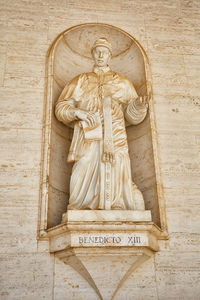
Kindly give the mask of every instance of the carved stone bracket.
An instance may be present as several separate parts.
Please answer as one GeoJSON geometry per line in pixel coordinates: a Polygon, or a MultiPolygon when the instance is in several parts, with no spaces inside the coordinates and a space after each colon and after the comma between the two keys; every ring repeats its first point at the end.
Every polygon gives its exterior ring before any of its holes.
{"type": "Polygon", "coordinates": [[[47,231],[44,237],[49,238],[50,248],[50,252],[54,253],[61,260],[72,267],[85,278],[92,288],[94,289],[101,299],[113,299],[120,288],[132,272],[153,255],[154,252],[159,251],[158,240],[162,238],[162,232],[155,224],[151,222],[151,215],[150,211],[80,211],[72,210],[63,215],[63,223],[47,231]]]}
{"type": "Polygon", "coordinates": [[[142,247],[140,249],[134,248],[118,248],[120,247],[112,248],[108,247],[104,248],[74,248],[71,250],[58,252],[56,255],[58,257],[65,263],[69,265],[73,268],[86,280],[99,296],[99,298],[104,300],[113,299],[123,284],[132,272],[138,268],[144,262],[151,257],[152,253],[151,251],[142,247]]]}

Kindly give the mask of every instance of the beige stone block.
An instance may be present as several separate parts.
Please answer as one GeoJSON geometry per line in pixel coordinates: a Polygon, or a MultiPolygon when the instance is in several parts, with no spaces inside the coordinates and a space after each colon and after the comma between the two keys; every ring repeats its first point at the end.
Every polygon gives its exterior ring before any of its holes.
{"type": "MultiPolygon", "coordinates": [[[[168,105],[177,112],[179,111],[179,108],[186,110],[184,111],[188,110],[192,112],[193,113],[194,112],[198,113],[198,99],[188,92],[186,94],[174,93],[172,93],[168,95],[162,95],[159,93],[154,93],[154,97],[155,109],[160,109],[159,103],[161,105],[167,104],[168,105]]],[[[156,117],[159,119],[159,116],[156,117]]]]}
{"type": "Polygon", "coordinates": [[[150,24],[147,28],[148,48],[150,51],[155,52],[163,53],[170,54],[176,54],[199,55],[198,47],[199,49],[199,40],[196,33],[193,29],[189,27],[185,28],[170,27],[150,26],[150,24]]]}
{"type": "Polygon", "coordinates": [[[16,41],[14,42],[8,42],[8,47],[7,52],[8,56],[15,56],[20,57],[25,56],[34,61],[35,57],[37,60],[38,58],[43,59],[42,65],[46,64],[45,63],[46,53],[48,51],[49,47],[49,45],[45,43],[37,43],[33,45],[28,45],[30,44],[23,43],[23,47],[22,44],[16,41]]]}
{"type": "Polygon", "coordinates": [[[0,40],[5,40],[9,42],[15,42],[29,44],[35,44],[39,41],[43,43],[46,42],[47,38],[48,24],[48,20],[47,15],[45,15],[48,11],[48,6],[39,6],[35,5],[35,8],[32,4],[26,5],[25,3],[21,3],[17,1],[16,5],[11,5],[11,0],[10,3],[6,3],[4,7],[1,10],[1,15],[3,16],[3,20],[5,20],[4,24],[1,29],[0,40]]]}
{"type": "Polygon", "coordinates": [[[184,61],[186,70],[186,74],[188,79],[188,88],[189,86],[188,92],[192,94],[191,95],[197,96],[196,99],[197,104],[198,102],[198,106],[200,106],[199,95],[198,90],[200,83],[200,66],[199,68],[200,62],[200,56],[190,55],[185,55],[184,57],[184,61]]]}
{"type": "MultiPolygon", "coordinates": [[[[99,12],[100,11],[105,11],[105,4],[107,8],[107,11],[111,12],[116,11],[116,12],[120,12],[121,8],[122,5],[120,0],[115,0],[117,1],[111,0],[108,2],[105,0],[102,1],[97,3],[96,2],[95,0],[88,0],[90,1],[82,0],[84,1],[77,0],[76,3],[76,4],[77,11],[86,10],[86,11],[90,10],[95,7],[95,10],[99,12]],[[112,8],[116,7],[115,8],[115,9],[112,8]]],[[[68,2],[68,6],[74,8],[74,7],[73,3],[68,2]]]]}
{"type": "Polygon", "coordinates": [[[129,22],[132,22],[132,27],[135,27],[135,29],[132,28],[132,30],[137,30],[137,33],[142,27],[144,31],[144,14],[143,16],[141,9],[140,12],[141,13],[135,14],[135,18],[132,17],[132,11],[128,11],[121,9],[120,14],[119,12],[115,12],[112,17],[112,20],[110,17],[109,19],[110,13],[109,11],[102,11],[97,14],[98,20],[100,22],[107,24],[107,23],[120,28],[126,30],[126,26],[130,26],[131,23],[129,22]],[[120,20],[119,18],[120,15],[120,20]]]}
{"type": "Polygon", "coordinates": [[[185,0],[181,1],[180,5],[181,9],[184,9],[189,10],[187,11],[191,13],[191,11],[195,12],[199,7],[200,9],[200,4],[198,0],[189,1],[185,0]]]}
{"type": "Polygon", "coordinates": [[[39,187],[39,178],[40,174],[39,163],[37,165],[33,167],[33,165],[29,166],[30,167],[26,166],[24,170],[24,168],[23,164],[21,164],[21,168],[17,167],[13,168],[10,164],[7,168],[7,165],[3,165],[2,167],[1,174],[1,179],[4,185],[11,185],[11,186],[23,183],[26,185],[31,185],[32,189],[32,193],[33,192],[35,187],[35,183],[37,183],[39,187]]]}
{"type": "Polygon", "coordinates": [[[6,172],[6,169],[14,171],[16,169],[20,171],[26,170],[26,168],[31,168],[31,167],[35,169],[35,171],[40,168],[40,163],[41,155],[39,146],[41,142],[41,131],[39,130],[27,129],[22,130],[16,129],[1,130],[1,147],[2,151],[0,155],[0,159],[3,167],[6,172]],[[10,148],[15,146],[15,151],[10,148]]]}
{"type": "Polygon", "coordinates": [[[176,9],[172,8],[170,14],[169,14],[165,12],[164,15],[162,12],[164,11],[157,10],[156,9],[154,13],[151,13],[151,9],[146,12],[145,13],[145,24],[147,27],[148,29],[148,26],[156,26],[162,28],[162,30],[167,27],[171,29],[171,30],[175,30],[177,27],[179,30],[188,26],[185,24],[185,20],[178,14],[177,15],[176,9]]]}
{"type": "Polygon", "coordinates": [[[151,25],[163,27],[169,27],[167,28],[173,27],[175,31],[178,27],[178,29],[189,28],[195,29],[195,27],[198,23],[198,17],[199,13],[198,1],[181,1],[181,3],[178,1],[165,1],[162,5],[157,1],[153,1],[149,2],[145,11],[145,23],[151,26],[151,25]],[[161,5],[161,7],[158,6],[161,5]]]}
{"type": "Polygon", "coordinates": [[[185,75],[185,67],[183,55],[161,54],[159,56],[149,51],[148,50],[149,58],[151,61],[151,65],[152,73],[154,74],[158,74],[164,76],[170,76],[174,75],[177,76],[181,75],[185,75]]]}
{"type": "Polygon", "coordinates": [[[66,214],[63,219],[63,222],[105,222],[103,221],[110,222],[118,222],[116,221],[125,222],[142,222],[151,221],[151,212],[146,210],[147,211],[129,211],[131,210],[123,211],[113,211],[89,210],[85,210],[84,212],[80,210],[69,210],[66,214]]]}
{"type": "Polygon", "coordinates": [[[12,74],[14,74],[14,76],[25,77],[32,77],[34,72],[36,76],[40,77],[44,77],[45,73],[45,63],[44,59],[40,57],[16,56],[9,56],[8,54],[7,60],[5,73],[12,74]]]}
{"type": "Polygon", "coordinates": [[[6,57],[7,57],[6,55],[7,45],[3,43],[1,43],[0,46],[0,58],[1,56],[0,65],[0,86],[2,86],[4,82],[4,77],[6,62],[6,57]]]}
{"type": "Polygon", "coordinates": [[[184,134],[178,136],[178,138],[177,139],[177,134],[170,134],[171,129],[168,133],[164,132],[163,131],[162,135],[159,140],[160,142],[160,147],[163,152],[164,157],[166,158],[166,162],[170,162],[178,167],[185,164],[188,168],[194,169],[199,169],[199,164],[198,166],[199,159],[198,146],[195,142],[195,134],[193,133],[194,134],[189,133],[189,130],[184,132],[184,134]],[[179,154],[179,159],[177,156],[177,149],[178,149],[181,148],[179,154]],[[195,158],[195,161],[191,160],[191,156],[195,158]],[[165,140],[168,139],[168,142],[165,140]]]}
{"type": "Polygon", "coordinates": [[[5,11],[4,12],[8,19],[8,29],[14,28],[17,32],[18,31],[24,30],[30,33],[33,32],[40,32],[38,31],[44,32],[48,30],[48,7],[43,6],[46,10],[46,15],[44,9],[42,12],[39,10],[41,6],[36,9],[36,5],[35,8],[31,7],[29,7],[21,9],[13,7],[11,10],[11,8],[5,9],[5,11]]]}
{"type": "Polygon", "coordinates": [[[14,10],[25,11],[27,11],[32,12],[30,11],[37,13],[48,13],[48,4],[49,0],[46,0],[42,2],[40,0],[36,0],[29,2],[28,2],[21,0],[17,0],[14,2],[11,0],[7,0],[9,1],[2,1],[0,4],[2,8],[2,9],[9,10],[11,11],[12,7],[14,10]]]}
{"type": "Polygon", "coordinates": [[[40,90],[34,90],[19,88],[14,93],[12,88],[2,88],[0,92],[1,98],[1,105],[0,103],[1,111],[1,119],[0,121],[1,127],[22,128],[29,128],[42,129],[43,115],[42,109],[43,105],[43,92],[40,90]]]}
{"type": "Polygon", "coordinates": [[[41,112],[35,114],[30,112],[27,113],[23,112],[15,112],[13,111],[8,113],[2,112],[0,114],[0,118],[1,118],[0,122],[0,126],[2,127],[17,128],[32,129],[33,125],[34,126],[36,130],[41,129],[42,127],[42,116],[41,112]],[[31,120],[29,119],[32,118],[31,120]]]}
{"type": "Polygon", "coordinates": [[[11,73],[6,73],[4,79],[4,85],[5,87],[18,88],[28,87],[32,88],[41,89],[44,87],[45,83],[45,78],[43,77],[32,77],[30,76],[26,77],[16,76],[11,73]]]}
{"type": "Polygon", "coordinates": [[[194,251],[199,251],[200,236],[199,233],[196,233],[178,232],[176,233],[172,233],[170,234],[170,238],[168,242],[168,249],[171,251],[183,251],[183,247],[184,249],[184,251],[190,253],[194,251]]]}
{"type": "Polygon", "coordinates": [[[174,0],[168,0],[163,3],[163,1],[162,0],[158,0],[155,2],[156,1],[146,2],[145,0],[145,4],[146,10],[147,15],[151,15],[151,13],[155,13],[155,14],[163,16],[167,16],[171,15],[176,16],[177,14],[177,10],[179,7],[179,2],[178,0],[172,1],[174,0]]]}
{"type": "Polygon", "coordinates": [[[194,101],[199,109],[200,106],[199,101],[199,89],[198,87],[193,85],[191,87],[190,84],[187,85],[189,85],[188,90],[189,93],[191,93],[189,94],[193,96],[194,101]]]}
{"type": "Polygon", "coordinates": [[[20,42],[23,47],[24,43],[30,45],[34,45],[38,43],[39,42],[43,43],[47,43],[47,33],[45,32],[40,32],[38,29],[38,32],[31,32],[31,33],[22,29],[21,31],[15,31],[11,27],[9,31],[8,27],[4,26],[5,27],[2,27],[0,34],[0,41],[4,41],[13,42],[19,41],[19,44],[20,42]]]}
{"type": "MultiPolygon", "coordinates": [[[[59,3],[59,7],[60,7],[64,8],[62,9],[69,8],[71,3],[73,6],[73,4],[74,3],[69,0],[60,0],[59,3]]],[[[58,3],[57,3],[53,0],[47,0],[49,1],[44,1],[44,5],[48,5],[48,6],[50,9],[56,7],[54,8],[58,8],[58,3]]],[[[38,2],[40,2],[39,0],[38,2]]]]}
{"type": "Polygon", "coordinates": [[[36,232],[37,234],[37,222],[38,214],[37,207],[31,203],[27,201],[28,202],[27,207],[16,204],[13,199],[13,203],[12,207],[10,206],[1,207],[1,221],[0,221],[3,234],[2,238],[5,238],[5,242],[2,247],[1,252],[7,252],[11,253],[16,252],[24,252],[25,248],[27,252],[36,251],[37,247],[36,232]]]}
{"type": "Polygon", "coordinates": [[[152,73],[155,93],[158,93],[164,95],[172,94],[173,92],[183,94],[181,93],[187,92],[187,80],[185,72],[185,68],[184,63],[183,56],[179,55],[160,55],[150,54],[153,52],[148,52],[151,60],[152,73]]]}
{"type": "Polygon", "coordinates": [[[165,188],[165,194],[166,204],[167,208],[173,208],[179,210],[183,207],[184,208],[185,207],[193,209],[195,209],[195,207],[198,207],[198,196],[200,192],[200,188],[194,187],[192,190],[188,187],[176,187],[172,188],[165,188]],[[180,197],[180,193],[181,195],[181,200],[180,197]]]}
{"type": "Polygon", "coordinates": [[[178,216],[177,213],[177,209],[167,209],[167,213],[168,225],[169,232],[182,232],[199,233],[200,229],[200,225],[199,216],[200,210],[196,208],[186,207],[178,210],[178,216]]]}
{"type": "Polygon", "coordinates": [[[181,75],[177,77],[176,76],[172,77],[163,77],[163,79],[160,75],[157,75],[153,76],[154,87],[154,91],[163,95],[167,95],[173,93],[186,93],[187,90],[188,92],[187,83],[187,79],[185,75],[181,75]],[[169,88],[170,86],[170,90],[169,88]]]}
{"type": "Polygon", "coordinates": [[[7,55],[9,58],[7,63],[12,64],[13,57],[17,64],[21,65],[22,72],[20,72],[19,66],[16,66],[14,70],[12,70],[13,65],[7,65],[7,71],[5,77],[4,86],[9,86],[13,88],[20,87],[40,88],[44,89],[45,80],[44,75],[41,75],[41,70],[44,69],[45,59],[46,53],[48,49],[48,45],[36,43],[33,45],[21,45],[23,44],[12,42],[14,43],[8,43],[8,48],[7,55]],[[23,62],[23,57],[27,57],[28,61],[32,61],[31,64],[29,63],[31,70],[31,72],[24,72],[25,68],[26,62],[23,62]],[[41,65],[41,69],[38,68],[38,64],[41,65]]]}
{"type": "Polygon", "coordinates": [[[194,79],[198,80],[200,75],[200,65],[199,67],[200,61],[200,56],[194,55],[184,55],[184,62],[186,70],[186,74],[194,79]]]}
{"type": "Polygon", "coordinates": [[[165,188],[171,187],[172,188],[180,188],[184,186],[184,188],[191,189],[191,187],[194,189],[199,188],[199,176],[192,175],[186,174],[175,173],[169,172],[168,168],[167,170],[162,170],[162,175],[163,181],[165,185],[165,188]]]}
{"type": "Polygon", "coordinates": [[[199,286],[199,252],[171,252],[166,251],[156,254],[156,279],[159,284],[157,285],[158,289],[158,295],[159,299],[165,300],[167,294],[167,299],[180,299],[189,300],[198,299],[200,291],[199,286]]]}
{"type": "Polygon", "coordinates": [[[193,19],[191,18],[195,19],[199,18],[200,14],[199,6],[199,2],[198,0],[190,1],[182,0],[184,1],[181,1],[180,5],[180,9],[181,15],[182,15],[188,19],[193,19]]]}
{"type": "Polygon", "coordinates": [[[13,88],[7,87],[2,87],[0,90],[0,96],[3,101],[2,101],[0,105],[1,105],[2,109],[6,110],[11,110],[13,104],[13,110],[25,109],[27,111],[28,111],[28,107],[32,110],[34,111],[32,112],[38,111],[39,108],[43,108],[43,104],[42,100],[44,100],[44,93],[42,89],[38,89],[32,88],[25,86],[27,87],[20,88],[18,87],[17,89],[13,90],[13,88]],[[7,100],[7,107],[6,104],[6,100],[7,100]]]}
{"type": "MultiPolygon", "coordinates": [[[[4,254],[6,253],[7,254],[24,253],[24,249],[25,249],[27,254],[28,253],[37,252],[37,241],[35,235],[36,235],[36,231],[32,232],[31,233],[30,228],[23,232],[17,232],[16,228],[17,224],[14,224],[12,228],[9,230],[4,229],[3,225],[1,229],[5,231],[4,232],[1,236],[1,241],[3,241],[2,246],[1,244],[1,249],[0,253],[4,254]]],[[[24,211],[22,209],[21,213],[22,215],[24,211]]],[[[12,218],[12,215],[9,215],[10,218],[12,218]]],[[[5,223],[8,220],[4,220],[5,223]]],[[[16,215],[13,216],[16,217],[16,215]]],[[[30,221],[32,221],[31,218],[30,221]]],[[[26,226],[26,224],[23,225],[26,226]]]]}
{"type": "Polygon", "coordinates": [[[1,290],[0,294],[2,300],[11,300],[9,299],[17,300],[21,299],[22,300],[45,299],[47,300],[52,299],[53,270],[53,260],[49,254],[24,253],[22,254],[5,254],[0,256],[1,262],[1,272],[0,276],[1,286],[1,290]]]}
{"type": "Polygon", "coordinates": [[[40,161],[41,153],[40,154],[41,131],[28,130],[5,130],[1,132],[1,152],[0,156],[1,166],[0,176],[1,188],[1,225],[3,232],[3,236],[6,242],[2,244],[2,251],[6,252],[21,251],[31,251],[36,250],[36,237],[38,217],[39,191],[40,161]]]}
{"type": "MultiPolygon", "coordinates": [[[[185,133],[187,136],[192,133],[190,132],[196,133],[198,132],[199,122],[199,115],[198,111],[199,109],[198,104],[194,103],[195,101],[196,100],[192,101],[192,96],[189,100],[189,105],[184,107],[180,104],[180,107],[179,105],[175,105],[170,107],[170,105],[161,102],[155,106],[155,110],[157,115],[157,121],[160,128],[160,130],[165,130],[165,132],[169,132],[172,136],[173,138],[176,133],[179,133],[180,137],[176,137],[182,139],[185,133]],[[191,122],[187,122],[189,115],[191,118],[191,122]],[[192,125],[192,130],[191,127],[191,123],[192,125]]],[[[158,96],[158,100],[161,97],[156,95],[156,99],[158,96]]],[[[188,143],[187,139],[184,143],[188,143]]],[[[191,137],[194,138],[194,136],[191,137]]]]}

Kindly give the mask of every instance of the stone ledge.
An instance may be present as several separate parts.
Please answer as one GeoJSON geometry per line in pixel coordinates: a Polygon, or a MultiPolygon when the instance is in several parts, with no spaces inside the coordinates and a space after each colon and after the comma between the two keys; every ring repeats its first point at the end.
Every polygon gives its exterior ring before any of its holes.
{"type": "Polygon", "coordinates": [[[166,234],[157,226],[151,221],[151,211],[103,211],[99,210],[93,211],[79,210],[71,210],[63,215],[63,223],[53,228],[51,228],[44,232],[40,232],[40,238],[45,239],[49,239],[50,252],[69,251],[69,249],[79,248],[86,251],[89,248],[99,249],[100,248],[138,248],[142,248],[144,247],[152,251],[159,251],[158,240],[167,238],[166,234]]]}
{"type": "Polygon", "coordinates": [[[151,222],[152,220],[151,215],[151,211],[149,210],[142,211],[120,210],[70,210],[63,214],[62,223],[81,222],[151,222]]]}
{"type": "Polygon", "coordinates": [[[66,249],[80,248],[84,249],[91,248],[97,249],[98,248],[139,248],[144,247],[149,249],[153,251],[159,251],[157,237],[153,234],[146,228],[146,231],[133,231],[126,232],[118,230],[114,232],[110,231],[99,230],[93,231],[80,231],[82,230],[76,231],[72,230],[64,232],[64,233],[53,236],[50,239],[50,252],[58,252],[66,249]]]}

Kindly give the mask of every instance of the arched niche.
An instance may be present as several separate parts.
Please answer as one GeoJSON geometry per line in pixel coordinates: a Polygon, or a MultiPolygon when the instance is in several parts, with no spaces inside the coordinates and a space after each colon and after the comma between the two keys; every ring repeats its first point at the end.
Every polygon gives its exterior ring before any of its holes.
{"type": "MultiPolygon", "coordinates": [[[[112,70],[122,73],[132,81],[137,91],[138,95],[143,95],[152,94],[151,76],[148,59],[143,48],[132,36],[120,29],[107,24],[91,24],[82,24],[71,28],[65,31],[58,36],[52,45],[49,51],[47,61],[47,83],[45,116],[43,150],[42,182],[41,191],[40,231],[56,226],[61,223],[62,214],[66,212],[69,195],[69,186],[72,164],[67,163],[67,156],[72,136],[72,129],[64,125],[55,118],[54,110],[55,104],[66,83],[78,74],[91,71],[93,66],[90,50],[94,40],[100,37],[107,37],[112,44],[113,52],[113,56],[110,65],[112,70]]],[[[149,104],[148,115],[140,125],[127,127],[127,132],[133,180],[138,186],[144,196],[146,210],[151,210],[153,222],[164,230],[166,230],[166,221],[161,179],[159,169],[159,164],[156,131],[155,126],[152,100],[153,95],[149,104]]]]}

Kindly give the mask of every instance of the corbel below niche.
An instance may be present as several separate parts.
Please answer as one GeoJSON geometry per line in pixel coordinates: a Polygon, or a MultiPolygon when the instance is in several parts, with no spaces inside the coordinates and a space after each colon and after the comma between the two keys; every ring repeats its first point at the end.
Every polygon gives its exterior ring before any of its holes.
{"type": "Polygon", "coordinates": [[[101,299],[113,299],[129,275],[157,251],[159,251],[159,240],[168,238],[167,231],[164,200],[160,172],[157,139],[153,108],[153,98],[150,69],[147,56],[141,45],[129,34],[118,28],[105,24],[91,24],[78,25],[65,31],[57,37],[50,49],[47,62],[47,82],[46,105],[43,148],[43,159],[41,193],[41,206],[38,239],[48,239],[50,252],[55,254],[61,260],[72,267],[85,278],[101,299]],[[80,73],[88,72],[92,70],[91,46],[95,40],[102,36],[108,38],[113,46],[113,52],[111,64],[111,69],[124,75],[132,82],[139,96],[151,95],[147,116],[141,124],[127,127],[127,133],[132,175],[134,181],[141,191],[145,202],[145,211],[133,210],[67,210],[69,194],[69,183],[71,174],[72,164],[67,163],[67,156],[71,141],[72,129],[67,127],[57,120],[54,113],[55,104],[67,82],[80,73]]]}

